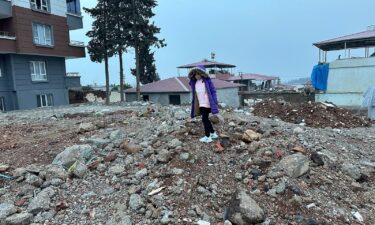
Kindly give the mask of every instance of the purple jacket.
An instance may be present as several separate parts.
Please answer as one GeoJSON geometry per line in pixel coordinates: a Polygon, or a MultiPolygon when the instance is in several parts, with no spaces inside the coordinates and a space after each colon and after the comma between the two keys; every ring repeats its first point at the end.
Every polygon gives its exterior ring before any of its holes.
{"type": "MultiPolygon", "coordinates": [[[[202,78],[205,84],[206,89],[210,103],[211,111],[211,113],[215,114],[219,113],[218,106],[218,102],[216,92],[216,90],[210,78],[202,78]]],[[[193,117],[197,116],[195,110],[195,103],[196,97],[195,99],[196,94],[195,89],[195,85],[197,81],[198,80],[192,79],[189,83],[192,89],[192,101],[191,118],[195,118],[193,117]]]]}

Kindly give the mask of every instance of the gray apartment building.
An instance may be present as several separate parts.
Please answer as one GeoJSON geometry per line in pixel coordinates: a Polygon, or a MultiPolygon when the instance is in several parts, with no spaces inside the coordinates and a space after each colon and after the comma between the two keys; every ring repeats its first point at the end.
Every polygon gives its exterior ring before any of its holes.
{"type": "Polygon", "coordinates": [[[66,73],[65,60],[85,57],[85,48],[83,43],[70,40],[69,31],[83,28],[80,6],[80,0],[0,0],[0,111],[5,111],[63,105],[69,104],[68,89],[72,86],[79,86],[79,81],[80,77],[75,73],[66,73]]]}

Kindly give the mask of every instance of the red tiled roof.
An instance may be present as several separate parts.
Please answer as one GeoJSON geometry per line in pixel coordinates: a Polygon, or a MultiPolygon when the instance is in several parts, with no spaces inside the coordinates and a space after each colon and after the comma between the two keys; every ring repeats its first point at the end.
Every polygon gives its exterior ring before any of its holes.
{"type": "Polygon", "coordinates": [[[279,78],[274,76],[270,76],[255,74],[241,74],[243,75],[229,77],[229,78],[225,80],[230,81],[247,80],[257,80],[261,81],[270,80],[276,80],[279,78]]]}
{"type": "Polygon", "coordinates": [[[187,68],[185,69],[193,68],[197,66],[202,65],[206,67],[204,68],[211,68],[215,67],[222,68],[232,68],[237,67],[234,65],[212,61],[205,59],[199,62],[189,64],[180,66],[176,68],[187,68]]]}
{"type": "MultiPolygon", "coordinates": [[[[141,86],[140,89],[141,93],[161,93],[182,92],[190,92],[191,90],[189,83],[189,78],[187,77],[172,77],[174,78],[170,78],[141,86]]],[[[216,89],[232,88],[244,86],[244,85],[229,82],[216,79],[212,79],[212,81],[216,89]]],[[[125,93],[136,93],[136,88],[132,88],[130,89],[125,90],[125,93]]]]}

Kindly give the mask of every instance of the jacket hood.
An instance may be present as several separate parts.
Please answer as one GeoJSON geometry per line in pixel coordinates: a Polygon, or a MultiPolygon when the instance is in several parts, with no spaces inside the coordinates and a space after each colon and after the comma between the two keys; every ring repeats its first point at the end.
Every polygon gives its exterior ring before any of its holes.
{"type": "Polygon", "coordinates": [[[204,78],[209,78],[209,76],[205,71],[200,68],[194,67],[196,68],[191,69],[188,75],[188,78],[192,80],[193,78],[195,81],[195,74],[197,74],[197,73],[201,75],[203,79],[204,78]]]}

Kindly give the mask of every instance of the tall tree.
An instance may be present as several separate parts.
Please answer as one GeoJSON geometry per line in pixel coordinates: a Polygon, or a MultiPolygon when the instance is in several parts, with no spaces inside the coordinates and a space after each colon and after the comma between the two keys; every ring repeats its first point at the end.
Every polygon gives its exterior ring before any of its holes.
{"type": "MultiPolygon", "coordinates": [[[[159,75],[157,74],[154,57],[154,52],[151,52],[150,48],[149,46],[141,45],[139,55],[140,53],[139,62],[140,78],[140,82],[141,84],[145,84],[157,81],[161,80],[160,79],[159,75]]],[[[132,69],[131,71],[132,75],[136,76],[136,69],[132,69]]]]}
{"type": "Polygon", "coordinates": [[[132,6],[132,15],[131,20],[132,24],[131,37],[131,44],[135,51],[136,69],[136,82],[137,100],[140,101],[140,57],[142,46],[156,47],[158,48],[166,46],[164,39],[159,39],[156,35],[160,33],[160,29],[152,22],[151,24],[150,20],[154,15],[153,10],[157,5],[156,0],[132,0],[131,4],[132,6]]]}
{"type": "Polygon", "coordinates": [[[94,20],[92,25],[92,29],[86,35],[91,38],[88,44],[88,50],[90,57],[91,61],[101,63],[104,59],[105,65],[106,91],[106,104],[110,103],[109,75],[108,61],[109,57],[113,56],[114,52],[114,46],[111,40],[111,27],[113,27],[113,20],[110,13],[108,0],[98,0],[96,7],[91,9],[85,8],[84,9],[94,20]]]}
{"type": "Polygon", "coordinates": [[[119,58],[120,72],[120,89],[121,101],[124,101],[124,86],[125,81],[123,65],[123,53],[127,53],[126,48],[130,45],[129,42],[131,39],[130,32],[132,28],[132,25],[130,21],[132,17],[132,4],[131,0],[111,0],[111,13],[115,19],[115,29],[113,29],[114,35],[113,34],[114,39],[113,41],[115,44],[115,51],[119,58]]]}

